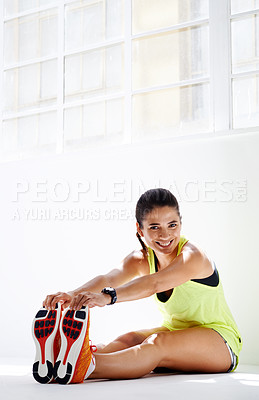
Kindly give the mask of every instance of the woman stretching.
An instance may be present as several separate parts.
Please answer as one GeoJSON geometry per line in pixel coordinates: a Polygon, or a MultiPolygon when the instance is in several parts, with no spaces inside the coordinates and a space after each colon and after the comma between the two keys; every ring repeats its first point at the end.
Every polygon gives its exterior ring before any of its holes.
{"type": "Polygon", "coordinates": [[[221,282],[215,265],[204,252],[181,235],[181,217],[177,200],[170,191],[163,189],[152,189],[144,193],[137,202],[136,211],[137,236],[142,246],[141,250],[134,251],[123,260],[121,268],[115,269],[104,275],[98,276],[74,291],[49,295],[45,299],[33,322],[33,334],[36,346],[36,357],[33,369],[34,378],[41,383],[47,383],[54,380],[59,383],[78,383],[90,378],[124,379],[141,377],[160,367],[178,371],[212,373],[229,372],[236,368],[243,341],[225,299],[221,282]],[[107,345],[97,348],[89,343],[89,308],[100,307],[117,302],[131,301],[148,297],[154,295],[157,305],[163,316],[163,323],[161,327],[126,333],[107,345]]]}

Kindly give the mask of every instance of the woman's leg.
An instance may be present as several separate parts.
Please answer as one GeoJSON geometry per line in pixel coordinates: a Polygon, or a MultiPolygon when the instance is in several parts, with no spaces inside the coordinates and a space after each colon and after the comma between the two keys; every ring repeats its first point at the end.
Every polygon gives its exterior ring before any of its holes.
{"type": "Polygon", "coordinates": [[[129,348],[140,344],[147,338],[153,334],[156,333],[164,331],[170,332],[169,331],[166,327],[158,327],[156,328],[129,332],[120,336],[117,338],[112,342],[106,345],[97,346],[97,353],[103,353],[101,354],[107,353],[111,353],[129,348]]]}
{"type": "Polygon", "coordinates": [[[229,368],[231,364],[231,358],[226,345],[223,339],[218,333],[211,329],[203,328],[190,328],[188,329],[170,332],[159,332],[149,337],[142,343],[133,347],[110,354],[96,354],[96,368],[89,378],[95,378],[120,379],[137,378],[145,375],[153,370],[157,367],[164,367],[180,371],[213,373],[226,372],[229,368]]]}

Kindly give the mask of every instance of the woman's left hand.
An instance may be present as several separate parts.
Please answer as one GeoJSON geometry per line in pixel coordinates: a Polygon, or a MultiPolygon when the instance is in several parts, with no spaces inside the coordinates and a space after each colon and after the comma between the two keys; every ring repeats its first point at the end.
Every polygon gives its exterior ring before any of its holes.
{"type": "Polygon", "coordinates": [[[72,299],[71,303],[69,307],[73,310],[78,310],[82,308],[82,306],[87,306],[90,308],[97,307],[95,306],[102,307],[106,305],[111,303],[111,296],[103,293],[99,293],[85,292],[84,293],[80,293],[72,299]]]}

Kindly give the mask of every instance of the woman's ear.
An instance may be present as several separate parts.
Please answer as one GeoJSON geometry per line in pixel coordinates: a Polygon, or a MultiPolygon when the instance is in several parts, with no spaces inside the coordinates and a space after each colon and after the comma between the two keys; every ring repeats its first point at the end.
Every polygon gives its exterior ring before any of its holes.
{"type": "Polygon", "coordinates": [[[136,222],[136,225],[137,231],[141,237],[144,237],[143,233],[140,227],[138,222],[136,222]]]}

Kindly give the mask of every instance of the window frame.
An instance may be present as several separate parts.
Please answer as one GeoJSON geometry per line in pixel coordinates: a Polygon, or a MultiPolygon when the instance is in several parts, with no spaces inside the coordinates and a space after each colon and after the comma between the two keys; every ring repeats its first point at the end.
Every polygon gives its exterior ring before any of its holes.
{"type": "MultiPolygon", "coordinates": [[[[7,17],[4,16],[4,3],[0,9],[0,19],[1,23],[0,36],[0,48],[3,48],[5,22],[51,9],[57,9],[58,27],[57,26],[58,35],[57,54],[53,56],[42,57],[28,61],[18,62],[5,68],[3,53],[0,57],[0,106],[1,111],[0,118],[0,132],[1,136],[0,144],[3,140],[3,122],[11,119],[53,111],[57,111],[56,155],[66,152],[64,141],[64,114],[66,109],[81,105],[120,98],[124,98],[124,127],[122,141],[118,144],[132,145],[132,100],[134,95],[159,90],[209,81],[211,93],[210,100],[210,120],[212,125],[210,131],[203,133],[193,133],[170,137],[165,140],[170,141],[181,141],[191,136],[192,138],[211,137],[257,131],[259,127],[233,129],[233,111],[232,84],[233,80],[239,77],[259,74],[259,69],[247,72],[232,73],[231,62],[231,21],[246,15],[259,13],[259,9],[242,12],[231,15],[231,0],[209,0],[209,18],[179,24],[167,28],[157,29],[132,35],[132,0],[124,0],[124,37],[97,43],[93,46],[85,46],[80,50],[66,52],[64,44],[65,37],[64,33],[65,23],[65,6],[72,4],[76,0],[66,0],[60,1],[54,0],[46,5],[42,6],[7,17]],[[132,42],[138,38],[198,25],[209,23],[210,35],[209,43],[210,51],[210,72],[208,78],[194,78],[180,83],[136,90],[132,90],[132,42]],[[64,72],[65,56],[82,53],[92,48],[107,47],[124,42],[124,90],[115,94],[101,95],[91,99],[77,100],[66,103],[64,97],[64,72]],[[47,61],[57,58],[57,102],[53,105],[48,105],[27,110],[3,114],[3,75],[6,70],[47,61]],[[221,30],[217,29],[220,22],[221,30]]],[[[21,156],[16,154],[13,158],[17,159],[21,156]]],[[[97,147],[100,140],[97,140],[97,147]]]]}

